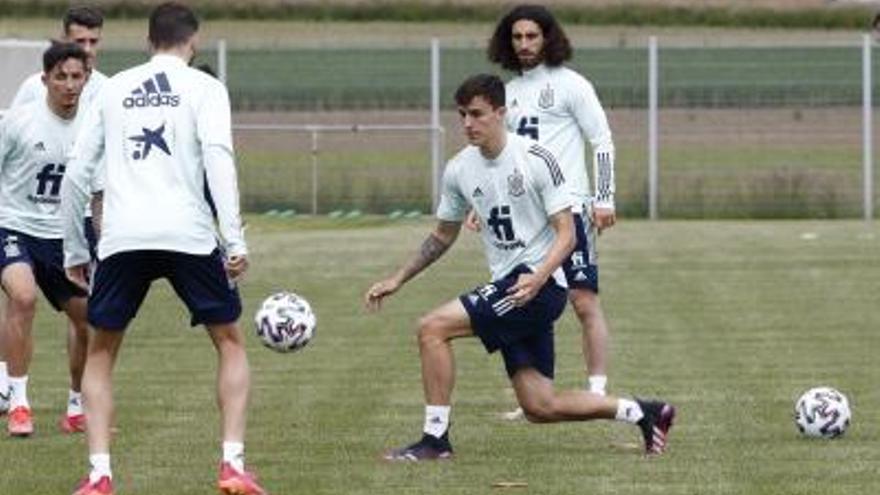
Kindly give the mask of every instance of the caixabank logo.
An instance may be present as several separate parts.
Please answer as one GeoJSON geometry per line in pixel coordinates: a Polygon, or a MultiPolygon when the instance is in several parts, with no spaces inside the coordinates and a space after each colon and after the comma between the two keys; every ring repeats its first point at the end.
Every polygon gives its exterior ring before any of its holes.
{"type": "Polygon", "coordinates": [[[164,72],[160,72],[145,81],[138,87],[131,92],[131,96],[126,97],[123,101],[123,107],[127,109],[137,108],[171,106],[176,108],[180,103],[180,96],[172,92],[172,90],[169,80],[164,72]]]}

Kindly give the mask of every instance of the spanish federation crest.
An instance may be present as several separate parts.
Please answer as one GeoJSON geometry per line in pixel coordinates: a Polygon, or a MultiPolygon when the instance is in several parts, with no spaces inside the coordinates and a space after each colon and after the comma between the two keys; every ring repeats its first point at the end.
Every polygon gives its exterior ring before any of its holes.
{"type": "Polygon", "coordinates": [[[525,193],[524,182],[524,176],[518,169],[514,169],[513,173],[507,178],[509,187],[508,194],[513,197],[519,197],[525,193]]]}
{"type": "Polygon", "coordinates": [[[548,84],[545,88],[541,90],[538,102],[538,106],[542,109],[548,109],[554,106],[554,91],[552,87],[548,84]]]}
{"type": "Polygon", "coordinates": [[[22,255],[18,244],[18,240],[17,236],[10,236],[5,239],[3,244],[4,254],[6,258],[14,258],[22,255]]]}

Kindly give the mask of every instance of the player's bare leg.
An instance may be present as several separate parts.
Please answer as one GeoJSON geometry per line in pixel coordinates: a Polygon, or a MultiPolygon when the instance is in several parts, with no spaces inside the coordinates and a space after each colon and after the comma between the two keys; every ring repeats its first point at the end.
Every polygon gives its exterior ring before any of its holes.
{"type": "Polygon", "coordinates": [[[82,378],[88,351],[89,329],[87,318],[87,300],[83,297],[75,297],[67,301],[63,308],[68,317],[67,347],[70,379],[70,389],[68,399],[67,409],[59,420],[59,428],[66,433],[83,432],[86,426],[84,414],[82,410],[81,390],[82,378]]]}
{"type": "Polygon", "coordinates": [[[258,483],[254,475],[244,469],[244,443],[250,386],[250,371],[242,331],[236,322],[224,324],[208,325],[208,333],[217,352],[218,359],[217,382],[217,401],[221,416],[222,458],[217,486],[222,494],[265,495],[265,491],[258,483]]]}
{"type": "Polygon", "coordinates": [[[569,421],[584,421],[598,419],[614,419],[639,426],[644,440],[646,454],[659,454],[665,451],[667,444],[667,437],[675,416],[675,410],[668,402],[633,400],[596,394],[585,390],[554,391],[552,380],[542,375],[535,368],[524,368],[517,371],[512,380],[513,386],[526,418],[532,423],[551,423],[569,421]]]}
{"type": "Polygon", "coordinates": [[[112,373],[124,335],[124,331],[110,331],[99,328],[94,332],[89,341],[87,357],[82,379],[82,387],[87,425],[86,431],[89,450],[89,460],[91,468],[89,475],[82,480],[75,493],[95,493],[99,489],[105,489],[112,494],[112,475],[110,459],[111,427],[114,414],[112,373]]]}
{"type": "Polygon", "coordinates": [[[244,340],[242,332],[236,323],[208,326],[208,333],[217,352],[218,359],[217,382],[217,401],[221,416],[221,430],[224,441],[243,442],[245,435],[247,407],[249,398],[250,380],[250,374],[248,361],[244,346],[244,340]]]}
{"type": "Polygon", "coordinates": [[[24,263],[13,263],[3,270],[0,282],[7,297],[7,301],[3,326],[4,340],[3,342],[11,391],[7,429],[11,436],[28,436],[33,433],[33,425],[31,409],[27,397],[27,374],[33,354],[32,328],[36,305],[36,283],[30,266],[24,263]]]}
{"type": "Polygon", "coordinates": [[[454,339],[474,335],[470,325],[470,319],[460,301],[454,300],[444,304],[425,315],[419,320],[418,341],[420,353],[425,404],[425,420],[422,439],[405,447],[387,452],[384,456],[386,460],[397,461],[417,461],[452,458],[452,449],[448,436],[451,396],[455,381],[454,355],[451,344],[454,339]]]}
{"type": "Polygon", "coordinates": [[[591,392],[604,394],[607,380],[607,353],[609,334],[607,322],[600,304],[599,295],[591,291],[583,289],[572,289],[569,293],[569,299],[582,327],[582,346],[584,359],[591,392]]]}

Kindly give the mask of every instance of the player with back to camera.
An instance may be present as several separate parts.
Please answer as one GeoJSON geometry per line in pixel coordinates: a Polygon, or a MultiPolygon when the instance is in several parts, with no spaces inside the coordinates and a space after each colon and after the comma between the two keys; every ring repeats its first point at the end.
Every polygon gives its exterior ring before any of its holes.
{"type": "Polygon", "coordinates": [[[437,224],[416,254],[391,276],[372,285],[364,296],[368,310],[379,310],[383,300],[443,255],[457,238],[468,210],[472,210],[486,222],[481,234],[493,281],[435,308],[419,320],[418,339],[426,404],[422,439],[411,445],[386,453],[387,460],[417,461],[450,458],[454,454],[449,437],[451,398],[455,374],[451,344],[454,339],[477,336],[489,353],[500,351],[517,398],[528,420],[539,423],[601,419],[613,419],[639,425],[647,454],[661,454],[676,411],[666,402],[620,399],[577,390],[558,392],[553,389],[554,361],[553,324],[566,305],[566,279],[560,267],[575,244],[571,197],[563,173],[551,152],[530,140],[505,131],[505,87],[496,75],[476,75],[461,83],[454,96],[468,145],[448,162],[443,176],[437,224]]]}
{"type": "MultiPolygon", "coordinates": [[[[87,343],[86,300],[87,292],[67,280],[63,266],[62,227],[60,215],[60,193],[68,156],[84,117],[78,103],[89,73],[86,53],[75,44],[54,42],[43,54],[43,82],[47,89],[43,98],[14,108],[0,121],[0,259],[0,282],[7,299],[1,335],[9,374],[10,393],[7,432],[13,436],[26,437],[34,432],[33,415],[28,396],[28,372],[33,355],[33,330],[38,286],[54,309],[65,312],[80,342],[87,343]]],[[[71,385],[78,391],[83,369],[71,366],[71,385]]],[[[84,422],[81,412],[74,418],[76,427],[84,422]]],[[[71,361],[75,361],[73,350],[69,347],[71,361]]]]}
{"type": "Polygon", "coordinates": [[[244,443],[250,375],[243,334],[238,324],[242,303],[235,283],[248,269],[247,250],[241,225],[231,129],[231,114],[227,90],[218,80],[188,65],[196,51],[199,23],[193,11],[181,3],[167,2],[154,8],[149,19],[149,41],[154,55],[149,62],[116,74],[105,83],[98,105],[76,143],[62,193],[65,234],[65,262],[70,278],[85,286],[89,254],[78,217],[90,191],[88,184],[93,176],[103,192],[104,212],[98,252],[100,261],[93,277],[87,317],[95,329],[90,345],[83,382],[91,471],[75,490],[74,495],[104,495],[113,493],[110,453],[110,426],[114,411],[111,376],[126,327],[135,316],[153,279],[166,278],[190,311],[192,325],[204,324],[218,355],[217,391],[221,422],[222,458],[217,486],[222,494],[259,495],[266,493],[244,466],[244,443]],[[211,210],[203,194],[206,179],[210,186],[217,211],[219,229],[224,246],[218,246],[211,210]]]}
{"type": "MultiPolygon", "coordinates": [[[[563,264],[569,287],[569,299],[582,328],[582,347],[587,377],[586,387],[589,391],[602,395],[606,394],[609,329],[600,304],[596,241],[596,233],[612,227],[616,221],[614,197],[615,188],[614,171],[615,150],[605,112],[591,83],[582,76],[564,65],[572,56],[571,45],[561,26],[547,8],[537,5],[520,5],[509,11],[497,24],[487,50],[489,60],[517,74],[507,85],[507,125],[509,130],[533,140],[549,150],[556,156],[574,195],[574,217],[576,233],[576,247],[563,264]],[[591,191],[585,156],[587,141],[592,153],[594,187],[591,191]]],[[[508,420],[522,417],[522,409],[504,415],[508,420]]],[[[470,218],[472,229],[485,228],[475,216],[470,218]]]]}
{"type": "MultiPolygon", "coordinates": [[[[62,19],[62,41],[74,43],[81,47],[86,54],[90,74],[79,98],[78,106],[81,113],[85,113],[107,77],[96,69],[98,48],[101,44],[104,18],[96,8],[84,6],[74,6],[67,10],[62,19]]],[[[68,325],[68,354],[71,383],[67,401],[67,411],[59,419],[58,424],[61,431],[68,433],[82,432],[85,427],[85,423],[82,408],[79,377],[81,377],[85,362],[88,332],[86,327],[77,328],[71,321],[68,325]]],[[[43,81],[43,70],[30,76],[21,84],[14,97],[10,107],[14,108],[36,101],[46,100],[47,87],[43,81]]],[[[0,352],[0,415],[5,411],[4,400],[8,386],[5,360],[0,352]]],[[[94,250],[96,241],[89,212],[87,210],[85,223],[87,234],[94,250]]],[[[0,306],[0,320],[4,314],[0,306]]]]}

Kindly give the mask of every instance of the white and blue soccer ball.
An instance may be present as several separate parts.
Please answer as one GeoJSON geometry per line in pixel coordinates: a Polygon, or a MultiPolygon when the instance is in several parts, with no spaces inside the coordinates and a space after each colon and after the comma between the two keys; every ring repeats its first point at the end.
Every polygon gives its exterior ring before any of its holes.
{"type": "Polygon", "coordinates": [[[813,437],[830,439],[842,436],[851,423],[852,415],[848,399],[844,394],[831,387],[815,387],[802,394],[795,404],[795,421],[801,433],[809,437],[813,437]]]}
{"type": "Polygon", "coordinates": [[[275,351],[284,353],[296,351],[306,346],[311,340],[314,335],[316,324],[316,318],[308,301],[302,297],[292,292],[278,292],[265,299],[255,315],[256,334],[265,346],[275,351]]]}

